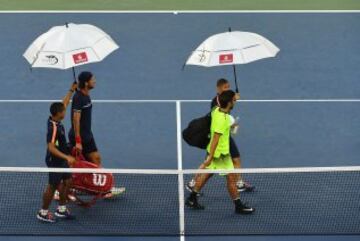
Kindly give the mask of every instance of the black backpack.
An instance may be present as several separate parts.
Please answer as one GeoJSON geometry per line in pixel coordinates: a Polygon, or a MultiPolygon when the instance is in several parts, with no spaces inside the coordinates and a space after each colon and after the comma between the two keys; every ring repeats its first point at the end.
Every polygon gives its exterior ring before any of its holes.
{"type": "Polygon", "coordinates": [[[185,142],[191,146],[197,147],[201,149],[206,149],[210,141],[210,135],[211,117],[211,113],[208,113],[208,114],[202,117],[192,120],[189,124],[187,128],[182,131],[182,135],[185,142]]]}

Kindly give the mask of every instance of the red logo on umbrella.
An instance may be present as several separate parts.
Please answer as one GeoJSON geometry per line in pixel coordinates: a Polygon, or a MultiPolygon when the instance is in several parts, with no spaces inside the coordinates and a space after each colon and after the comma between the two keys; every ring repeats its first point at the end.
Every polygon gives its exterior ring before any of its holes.
{"type": "Polygon", "coordinates": [[[219,56],[219,62],[220,64],[231,63],[233,62],[233,55],[232,53],[230,54],[223,54],[219,56]]]}
{"type": "Polygon", "coordinates": [[[77,64],[88,62],[88,60],[86,52],[80,52],[82,53],[74,54],[73,57],[74,63],[77,64]]]}

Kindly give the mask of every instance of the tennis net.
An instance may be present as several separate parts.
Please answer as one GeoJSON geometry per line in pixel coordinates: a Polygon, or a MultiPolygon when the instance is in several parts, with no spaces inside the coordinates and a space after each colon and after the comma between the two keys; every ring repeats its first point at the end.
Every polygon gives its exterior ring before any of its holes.
{"type": "MultiPolygon", "coordinates": [[[[37,168],[5,167],[0,168],[0,235],[161,235],[230,235],[253,234],[360,234],[360,166],[342,167],[280,168],[241,169],[243,179],[251,181],[256,187],[255,192],[241,193],[240,198],[256,208],[256,212],[250,215],[235,214],[233,204],[227,192],[225,176],[214,175],[202,190],[202,195],[198,200],[205,206],[205,210],[193,210],[185,207],[184,203],[188,194],[183,185],[189,181],[195,173],[225,173],[221,171],[197,170],[162,170],[112,169],[59,169],[37,168]],[[72,203],[68,205],[78,219],[70,221],[61,221],[54,224],[43,224],[36,219],[36,213],[40,209],[42,193],[47,183],[48,172],[97,173],[113,173],[116,185],[126,187],[126,193],[114,199],[108,200],[99,199],[95,205],[87,209],[72,203]]],[[[55,210],[55,201],[51,209],[55,210]]]]}

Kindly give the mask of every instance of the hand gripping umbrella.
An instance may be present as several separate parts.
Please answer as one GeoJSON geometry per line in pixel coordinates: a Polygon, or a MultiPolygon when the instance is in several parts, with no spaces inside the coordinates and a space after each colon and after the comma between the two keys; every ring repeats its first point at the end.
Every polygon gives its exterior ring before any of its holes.
{"type": "Polygon", "coordinates": [[[230,27],[229,30],[230,31],[214,35],[208,38],[197,47],[188,58],[184,65],[195,65],[204,67],[208,67],[228,65],[232,65],[234,74],[236,88],[236,92],[238,92],[236,69],[235,65],[240,64],[247,64],[264,58],[275,57],[279,50],[275,45],[265,38],[255,33],[248,32],[232,31],[230,27]]]}
{"type": "Polygon", "coordinates": [[[82,65],[101,61],[112,52],[119,48],[119,47],[110,36],[100,29],[92,25],[86,24],[76,24],[71,23],[61,26],[57,26],[53,27],[47,32],[39,36],[28,48],[23,55],[25,59],[29,62],[32,68],[46,68],[67,69],[72,68],[74,81],[76,81],[75,67],[82,65]]]}

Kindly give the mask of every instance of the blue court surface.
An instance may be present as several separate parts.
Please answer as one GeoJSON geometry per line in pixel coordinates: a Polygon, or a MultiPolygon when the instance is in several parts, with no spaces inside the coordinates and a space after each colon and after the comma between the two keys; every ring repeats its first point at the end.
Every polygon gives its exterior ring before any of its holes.
{"type": "MultiPolygon", "coordinates": [[[[93,13],[11,14],[1,13],[0,18],[0,51],[3,60],[0,69],[1,77],[0,100],[0,151],[2,155],[0,166],[44,167],[46,122],[48,115],[49,102],[35,100],[50,100],[63,98],[72,81],[71,71],[64,71],[44,69],[30,69],[22,55],[31,41],[54,25],[59,25],[69,22],[94,24],[112,36],[121,48],[101,63],[83,66],[76,71],[91,70],[97,76],[97,87],[93,91],[93,130],[106,168],[156,169],[177,169],[178,165],[175,100],[196,100],[181,102],[181,123],[184,128],[190,120],[208,112],[210,103],[198,100],[210,100],[215,94],[215,83],[218,78],[225,77],[232,81],[232,71],[230,67],[209,69],[193,67],[181,68],[187,57],[198,44],[210,35],[231,29],[259,33],[275,43],[281,50],[277,57],[238,67],[241,99],[248,100],[239,103],[232,114],[240,117],[240,134],[235,137],[240,149],[244,167],[288,167],[341,166],[359,165],[360,147],[360,112],[357,101],[360,96],[360,46],[359,13],[201,13],[183,14],[127,13],[97,14],[93,13]],[[128,102],[119,100],[145,100],[137,102],[128,102]],[[169,100],[162,102],[152,102],[147,100],[169,100]],[[354,100],[329,102],[331,100],[354,100]],[[288,100],[309,100],[292,102],[288,100]]],[[[247,222],[249,233],[255,233],[258,220],[268,221],[268,226],[262,228],[281,232],[283,227],[298,231],[300,224],[316,233],[320,230],[326,232],[359,231],[360,224],[358,202],[360,195],[357,185],[360,178],[358,174],[347,176],[318,176],[314,178],[305,175],[288,177],[279,175],[276,180],[266,175],[260,178],[248,176],[260,191],[244,197],[259,208],[259,216],[247,222]],[[302,191],[311,205],[303,208],[315,209],[314,213],[293,211],[291,205],[304,205],[296,195],[291,199],[281,199],[292,187],[302,191]],[[282,223],[270,220],[274,206],[285,207],[288,216],[282,223]],[[345,184],[343,190],[350,190],[353,196],[348,193],[334,193],[333,197],[321,196],[321,190],[345,184]],[[337,205],[347,205],[347,213],[336,213],[337,205]],[[329,210],[316,208],[318,203],[328,206],[329,210]],[[274,204],[265,202],[273,197],[274,204]],[[310,225],[317,222],[318,226],[310,225]]],[[[34,187],[29,186],[30,181],[12,194],[5,194],[12,189],[2,189],[0,200],[6,195],[14,196],[13,205],[24,211],[19,214],[28,229],[36,222],[35,214],[40,205],[40,194],[46,179],[38,177],[34,187]],[[23,193],[33,197],[28,207],[24,196],[17,204],[16,198],[23,193]]],[[[232,241],[248,240],[252,241],[277,240],[359,240],[360,236],[354,235],[308,236],[283,235],[207,236],[188,236],[186,240],[197,241],[218,239],[232,241]]],[[[225,231],[233,224],[226,218],[229,202],[224,202],[224,212],[215,209],[212,215],[204,215],[200,219],[187,211],[186,215],[192,222],[185,227],[196,235],[201,226],[201,220],[211,223],[209,232],[217,228],[211,221],[218,218],[225,231]]],[[[165,222],[173,214],[177,222],[178,208],[154,203],[149,198],[148,223],[160,210],[165,210],[158,224],[175,233],[178,223],[165,222]]],[[[183,143],[183,169],[195,169],[204,158],[204,153],[183,143]]],[[[178,236],[164,237],[78,237],[71,237],[75,241],[91,240],[159,240],[166,241],[179,240],[178,236]]],[[[0,236],[0,240],[63,240],[69,237],[31,236],[0,236]]],[[[94,214],[101,213],[101,205],[114,205],[114,203],[102,203],[82,215],[89,217],[89,229],[97,230],[94,214]]],[[[166,184],[168,199],[177,198],[177,181],[170,178],[166,184]]],[[[129,179],[122,178],[127,187],[134,185],[134,190],[144,190],[129,179]]],[[[218,189],[226,187],[217,180],[208,184],[218,189]]],[[[153,183],[144,181],[152,189],[156,182],[160,188],[164,181],[156,179],[153,183]]],[[[117,225],[110,220],[102,220],[110,226],[117,225]]],[[[117,224],[123,230],[126,224],[125,220],[117,224]]],[[[69,115],[64,125],[69,128],[69,115]]],[[[147,230],[145,225],[136,231],[147,230]]],[[[142,219],[138,212],[134,219],[142,219]]],[[[11,177],[6,183],[11,186],[11,177]]],[[[0,223],[6,221],[2,215],[0,223]]],[[[39,232],[46,232],[45,226],[39,232]]],[[[227,197],[224,189],[220,192],[227,197]]],[[[68,231],[64,225],[62,232],[68,231]]]]}

